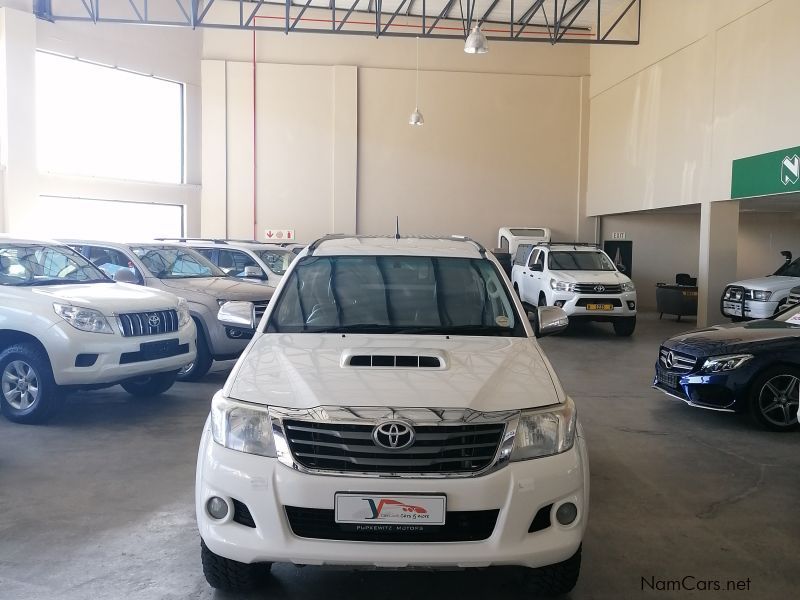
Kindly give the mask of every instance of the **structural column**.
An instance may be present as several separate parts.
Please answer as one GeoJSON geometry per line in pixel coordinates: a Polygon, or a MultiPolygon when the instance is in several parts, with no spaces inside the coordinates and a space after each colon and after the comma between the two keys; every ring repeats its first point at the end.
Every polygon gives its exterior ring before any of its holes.
{"type": "Polygon", "coordinates": [[[357,148],[358,128],[358,109],[357,68],[353,66],[334,66],[334,87],[333,94],[334,112],[333,153],[332,212],[332,231],[339,233],[356,233],[357,172],[358,158],[357,148]]]}
{"type": "Polygon", "coordinates": [[[31,13],[0,7],[0,187],[0,231],[14,231],[25,227],[27,213],[35,207],[38,194],[38,176],[36,146],[35,59],[36,43],[36,20],[31,13]]]}
{"type": "Polygon", "coordinates": [[[701,206],[699,273],[698,282],[699,290],[697,324],[702,327],[727,321],[720,312],[720,299],[726,285],[737,279],[737,245],[739,222],[739,201],[720,201],[718,202],[704,202],[701,206]]]}

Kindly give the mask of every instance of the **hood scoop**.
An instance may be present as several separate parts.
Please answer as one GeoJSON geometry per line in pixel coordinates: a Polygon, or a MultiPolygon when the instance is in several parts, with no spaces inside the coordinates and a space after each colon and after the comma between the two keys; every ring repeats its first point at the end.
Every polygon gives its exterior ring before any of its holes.
{"type": "Polygon", "coordinates": [[[447,362],[443,351],[434,350],[421,352],[407,348],[403,349],[373,349],[367,354],[363,348],[358,350],[348,350],[343,352],[340,363],[341,368],[367,368],[390,369],[433,369],[443,370],[447,368],[447,362]]]}

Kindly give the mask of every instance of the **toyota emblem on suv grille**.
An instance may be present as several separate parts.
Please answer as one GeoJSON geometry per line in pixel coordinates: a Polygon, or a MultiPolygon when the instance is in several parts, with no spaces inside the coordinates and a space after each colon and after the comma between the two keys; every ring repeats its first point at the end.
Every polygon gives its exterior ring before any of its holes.
{"type": "Polygon", "coordinates": [[[605,291],[605,286],[601,285],[595,285],[593,289],[594,289],[595,292],[601,293],[605,291]]]}
{"type": "Polygon", "coordinates": [[[388,421],[379,424],[373,429],[372,438],[376,445],[389,450],[400,450],[408,447],[412,445],[415,439],[415,431],[411,426],[403,422],[397,421],[388,421]]]}
{"type": "Polygon", "coordinates": [[[159,326],[161,321],[159,316],[155,314],[149,316],[148,320],[149,326],[155,328],[159,326]]]}

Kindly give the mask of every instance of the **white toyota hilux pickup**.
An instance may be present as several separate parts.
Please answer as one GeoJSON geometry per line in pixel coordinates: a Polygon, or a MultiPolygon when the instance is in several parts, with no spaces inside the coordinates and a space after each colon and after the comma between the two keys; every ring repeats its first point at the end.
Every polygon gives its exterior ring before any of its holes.
{"type": "MultiPolygon", "coordinates": [[[[465,238],[429,238],[328,236],[310,245],[290,267],[223,389],[214,396],[199,450],[196,478],[196,509],[204,573],[211,586],[236,591],[264,584],[271,562],[363,568],[480,568],[501,565],[522,567],[522,582],[532,594],[566,594],[577,582],[588,512],[589,470],[586,445],[573,401],[567,396],[537,342],[528,319],[495,258],[480,245],[465,238]]],[[[221,308],[219,317],[227,326],[253,327],[255,318],[251,304],[232,301],[221,308]]],[[[542,335],[566,328],[568,318],[559,307],[544,307],[537,316],[542,335]]]]}
{"type": "Polygon", "coordinates": [[[101,388],[119,384],[132,395],[151,396],[165,392],[175,381],[179,369],[195,358],[195,330],[185,300],[169,293],[113,281],[79,253],[62,244],[0,236],[0,409],[8,419],[22,423],[44,422],[60,405],[63,393],[72,390],[101,388]]]}

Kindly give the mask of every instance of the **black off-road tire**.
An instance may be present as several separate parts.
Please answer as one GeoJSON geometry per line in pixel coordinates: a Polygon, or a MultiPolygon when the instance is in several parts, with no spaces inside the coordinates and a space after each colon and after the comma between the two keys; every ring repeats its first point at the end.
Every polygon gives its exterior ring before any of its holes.
{"type": "Polygon", "coordinates": [[[575,554],[564,562],[535,569],[531,569],[526,573],[525,582],[526,591],[530,597],[557,597],[569,593],[575,586],[579,578],[581,561],[581,548],[579,547],[575,554]]]}
{"type": "Polygon", "coordinates": [[[263,586],[268,579],[271,563],[262,563],[246,564],[219,556],[210,551],[201,538],[201,556],[203,572],[208,584],[215,589],[232,592],[241,592],[252,591],[263,586]]]}
{"type": "Polygon", "coordinates": [[[172,371],[148,375],[124,382],[121,385],[127,392],[136,397],[151,397],[160,395],[170,389],[176,381],[178,371],[172,371]]]}
{"type": "Polygon", "coordinates": [[[56,411],[60,404],[62,394],[55,382],[48,356],[38,345],[31,343],[18,343],[7,348],[0,353],[0,409],[5,417],[14,422],[24,424],[40,424],[46,422],[56,411]],[[21,409],[13,406],[7,399],[5,395],[5,386],[2,379],[8,365],[15,362],[29,367],[34,374],[38,396],[31,405],[21,409]]]}
{"type": "Polygon", "coordinates": [[[213,359],[203,330],[199,322],[195,319],[197,333],[196,342],[196,358],[191,364],[190,368],[179,370],[176,380],[190,382],[197,381],[203,378],[209,371],[213,363],[213,359]]]}
{"type": "Polygon", "coordinates": [[[622,337],[628,337],[633,334],[636,326],[636,317],[621,317],[613,320],[613,327],[616,335],[622,337]]]}

